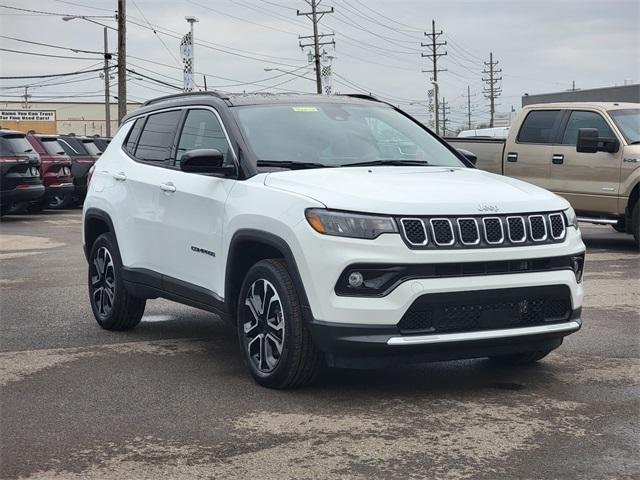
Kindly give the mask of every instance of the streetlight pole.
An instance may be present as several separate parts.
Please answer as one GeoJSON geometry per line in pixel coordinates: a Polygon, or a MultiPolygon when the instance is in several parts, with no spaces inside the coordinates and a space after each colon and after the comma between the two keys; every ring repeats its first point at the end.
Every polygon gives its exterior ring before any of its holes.
{"type": "Polygon", "coordinates": [[[118,123],[120,124],[123,118],[127,113],[127,98],[126,85],[127,81],[126,58],[126,0],[118,0],[118,13],[117,17],[118,33],[118,56],[117,60],[118,64],[118,123]]]}
{"type": "Polygon", "coordinates": [[[196,69],[195,68],[195,46],[194,27],[194,23],[199,22],[198,18],[193,16],[186,16],[185,19],[190,25],[191,43],[191,58],[192,74],[195,78],[196,69]]]}

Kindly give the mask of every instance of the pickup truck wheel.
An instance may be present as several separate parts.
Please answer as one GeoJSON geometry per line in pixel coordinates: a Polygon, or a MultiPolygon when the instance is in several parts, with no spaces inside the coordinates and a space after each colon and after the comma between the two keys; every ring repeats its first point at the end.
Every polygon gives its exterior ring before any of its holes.
{"type": "Polygon", "coordinates": [[[96,320],[101,327],[107,330],[125,330],[133,328],[140,322],[146,305],[146,300],[132,296],[126,291],[122,278],[122,262],[114,239],[111,233],[106,233],[99,236],[92,246],[89,258],[88,281],[88,286],[91,306],[96,320]]]}
{"type": "Polygon", "coordinates": [[[250,268],[245,278],[239,294],[237,323],[239,339],[244,361],[256,382],[265,387],[280,389],[298,387],[311,383],[316,377],[322,365],[322,356],[313,343],[310,332],[304,322],[298,296],[293,282],[284,262],[277,259],[261,260],[250,268]]]}
{"type": "Polygon", "coordinates": [[[637,248],[640,249],[640,200],[635,202],[636,204],[633,209],[632,216],[632,232],[634,237],[635,243],[637,248]]]}
{"type": "Polygon", "coordinates": [[[534,363],[542,359],[548,355],[552,350],[545,350],[543,351],[535,351],[519,353],[515,354],[490,357],[490,360],[494,362],[506,365],[524,365],[534,363]]]}

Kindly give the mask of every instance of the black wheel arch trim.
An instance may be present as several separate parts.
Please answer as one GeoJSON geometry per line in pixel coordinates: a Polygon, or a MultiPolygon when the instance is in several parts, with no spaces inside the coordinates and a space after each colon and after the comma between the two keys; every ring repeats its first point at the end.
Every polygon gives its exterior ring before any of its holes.
{"type": "Polygon", "coordinates": [[[90,248],[87,245],[87,229],[89,220],[93,219],[97,219],[106,223],[113,237],[119,252],[119,248],[116,231],[112,220],[109,214],[103,210],[93,207],[86,210],[83,220],[83,250],[87,261],[89,261],[90,248]]]}
{"type": "Polygon", "coordinates": [[[227,257],[225,276],[225,297],[224,299],[227,312],[234,312],[235,306],[236,298],[229,294],[233,289],[233,273],[234,263],[232,259],[235,257],[238,246],[242,241],[251,241],[264,244],[279,251],[284,259],[297,291],[305,320],[311,321],[313,317],[311,309],[295,258],[289,244],[282,238],[276,235],[262,230],[252,229],[240,229],[233,234],[230,242],[227,257]]]}

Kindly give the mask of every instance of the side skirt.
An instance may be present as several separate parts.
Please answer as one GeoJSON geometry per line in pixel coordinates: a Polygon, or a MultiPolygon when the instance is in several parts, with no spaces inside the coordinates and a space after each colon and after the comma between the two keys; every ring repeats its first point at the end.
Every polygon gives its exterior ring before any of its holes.
{"type": "Polygon", "coordinates": [[[125,287],[129,293],[137,297],[149,299],[162,298],[213,313],[220,316],[226,321],[232,320],[223,300],[215,293],[207,289],[148,269],[128,268],[124,267],[122,276],[125,287]]]}

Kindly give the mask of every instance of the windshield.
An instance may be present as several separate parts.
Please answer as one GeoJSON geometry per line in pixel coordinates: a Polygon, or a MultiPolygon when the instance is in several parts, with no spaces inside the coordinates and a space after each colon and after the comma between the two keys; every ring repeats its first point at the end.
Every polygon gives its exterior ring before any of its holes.
{"type": "Polygon", "coordinates": [[[640,143],[640,109],[622,109],[618,110],[613,110],[608,112],[625,138],[628,144],[640,143]]]}
{"type": "Polygon", "coordinates": [[[314,104],[299,104],[255,105],[236,107],[237,117],[249,143],[259,161],[270,162],[312,163],[321,166],[346,166],[365,162],[404,161],[433,166],[465,167],[463,163],[441,143],[421,127],[400,113],[387,106],[318,103],[314,104]]]}
{"type": "Polygon", "coordinates": [[[62,147],[58,142],[56,138],[40,138],[41,143],[45,151],[50,155],[64,155],[65,153],[62,147]]]}

